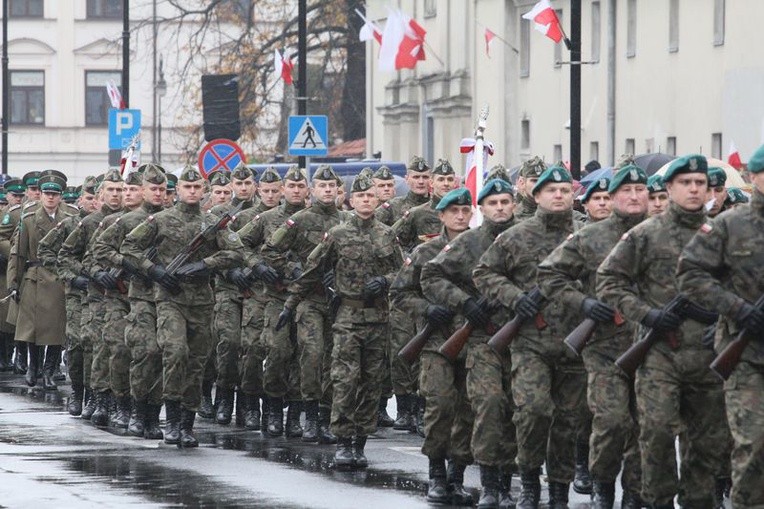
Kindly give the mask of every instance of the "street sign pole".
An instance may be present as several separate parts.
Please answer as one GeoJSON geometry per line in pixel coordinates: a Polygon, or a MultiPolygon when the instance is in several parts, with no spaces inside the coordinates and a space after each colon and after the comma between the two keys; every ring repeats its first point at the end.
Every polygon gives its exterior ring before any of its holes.
{"type": "MultiPolygon", "coordinates": [[[[307,0],[299,0],[298,5],[298,66],[297,97],[298,115],[307,115],[307,17],[307,0]]],[[[308,176],[308,182],[310,182],[310,173],[309,168],[306,164],[306,160],[304,156],[298,157],[298,164],[301,168],[305,168],[308,176]]]]}
{"type": "Polygon", "coordinates": [[[570,78],[570,167],[572,178],[580,181],[581,157],[581,36],[581,0],[571,0],[571,55],[570,78]]]}

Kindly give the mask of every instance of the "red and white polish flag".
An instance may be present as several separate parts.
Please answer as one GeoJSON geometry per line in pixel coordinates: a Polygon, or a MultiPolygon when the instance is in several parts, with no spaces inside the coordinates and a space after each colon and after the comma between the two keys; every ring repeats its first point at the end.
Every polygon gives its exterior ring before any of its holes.
{"type": "Polygon", "coordinates": [[[112,80],[107,82],[106,87],[107,94],[110,100],[111,106],[114,108],[125,109],[125,105],[122,97],[118,87],[112,80]]]}
{"type": "Polygon", "coordinates": [[[283,79],[287,85],[292,85],[293,81],[292,74],[294,65],[290,57],[287,57],[286,51],[283,56],[280,53],[277,48],[274,52],[274,63],[275,73],[277,77],[283,79]]]}
{"type": "Polygon", "coordinates": [[[551,5],[549,0],[540,0],[530,11],[522,16],[523,18],[533,22],[535,29],[550,38],[557,44],[563,39],[563,34],[559,19],[551,5]]]}
{"type": "Polygon", "coordinates": [[[363,42],[370,41],[373,37],[378,43],[382,44],[382,31],[376,24],[365,17],[360,11],[356,9],[355,12],[360,16],[364,23],[359,33],[359,40],[363,42]]]}
{"type": "Polygon", "coordinates": [[[485,43],[486,54],[490,59],[490,54],[489,52],[491,44],[497,35],[492,31],[490,29],[486,28],[484,33],[485,43]]]}
{"type": "Polygon", "coordinates": [[[404,68],[413,69],[418,61],[425,60],[424,43],[426,30],[414,20],[407,15],[398,10],[391,10],[383,32],[379,56],[379,69],[383,71],[399,70],[404,68]]]}
{"type": "Polygon", "coordinates": [[[740,170],[742,167],[742,161],[738,150],[733,142],[731,142],[729,152],[728,159],[728,163],[737,170],[740,170]]]}

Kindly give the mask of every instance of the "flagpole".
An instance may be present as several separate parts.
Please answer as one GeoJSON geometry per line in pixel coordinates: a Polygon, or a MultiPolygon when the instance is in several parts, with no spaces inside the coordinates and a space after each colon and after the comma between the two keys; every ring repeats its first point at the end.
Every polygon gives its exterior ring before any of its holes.
{"type": "Polygon", "coordinates": [[[439,62],[441,66],[445,68],[445,64],[442,59],[438,56],[429,44],[424,40],[423,39],[423,44],[430,52],[435,59],[439,62]]]}
{"type": "MultiPolygon", "coordinates": [[[[483,186],[484,158],[484,132],[486,128],[487,119],[489,111],[489,107],[486,103],[481,110],[479,115],[475,133],[475,145],[473,151],[473,155],[475,162],[475,195],[473,199],[477,204],[477,198],[483,186]]],[[[474,222],[477,227],[482,224],[483,217],[477,205],[474,216],[474,222]]]]}
{"type": "Polygon", "coordinates": [[[507,46],[512,49],[515,53],[519,53],[519,50],[512,44],[492,30],[487,26],[478,21],[476,21],[477,25],[483,28],[484,29],[489,29],[494,36],[494,37],[502,42],[507,46]]]}

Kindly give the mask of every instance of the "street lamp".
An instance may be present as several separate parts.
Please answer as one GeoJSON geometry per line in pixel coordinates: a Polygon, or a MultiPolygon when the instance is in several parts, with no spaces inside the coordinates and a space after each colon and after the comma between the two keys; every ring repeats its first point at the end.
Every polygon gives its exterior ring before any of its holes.
{"type": "Polygon", "coordinates": [[[155,86],[155,91],[156,91],[158,107],[157,124],[157,154],[156,158],[159,164],[161,164],[161,159],[162,125],[161,121],[162,113],[162,99],[167,93],[167,84],[164,78],[163,69],[163,60],[160,55],[159,68],[159,78],[155,86]]]}

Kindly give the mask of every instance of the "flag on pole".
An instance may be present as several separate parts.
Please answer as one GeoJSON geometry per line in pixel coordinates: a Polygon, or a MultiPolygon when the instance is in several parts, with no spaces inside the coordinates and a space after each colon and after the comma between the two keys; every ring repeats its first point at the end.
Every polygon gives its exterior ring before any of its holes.
{"type": "Polygon", "coordinates": [[[124,109],[125,107],[124,101],[118,88],[114,81],[111,80],[107,82],[106,87],[107,94],[110,100],[111,106],[114,108],[124,109]]]}
{"type": "Polygon", "coordinates": [[[490,52],[489,54],[490,47],[492,42],[496,36],[496,34],[488,28],[486,28],[485,31],[484,35],[485,39],[485,44],[486,54],[490,59],[490,52]]]}
{"type": "Polygon", "coordinates": [[[277,77],[283,79],[288,86],[293,84],[292,72],[294,67],[291,57],[287,57],[286,51],[283,56],[276,48],[274,51],[274,63],[275,73],[277,77]]]}
{"type": "Polygon", "coordinates": [[[404,68],[413,69],[418,61],[425,60],[424,43],[426,32],[417,22],[399,10],[391,10],[383,33],[379,56],[379,69],[383,71],[399,70],[404,68]]]}
{"type": "Polygon", "coordinates": [[[737,170],[740,170],[742,167],[742,162],[738,150],[733,142],[731,142],[729,152],[728,159],[728,163],[737,170]]]}
{"type": "Polygon", "coordinates": [[[359,33],[359,40],[363,42],[370,41],[373,37],[378,43],[382,44],[382,30],[372,21],[368,19],[357,9],[354,11],[360,16],[364,23],[359,33]]]}
{"type": "MultiPolygon", "coordinates": [[[[474,152],[476,143],[475,138],[463,138],[460,143],[460,153],[466,154],[465,169],[465,186],[469,189],[472,196],[473,206],[477,206],[477,198],[482,186],[485,175],[477,175],[477,163],[474,152]]],[[[483,147],[483,162],[482,166],[484,174],[487,167],[488,156],[494,154],[495,150],[493,143],[489,141],[485,141],[483,147]]]]}
{"type": "Polygon", "coordinates": [[[550,0],[540,0],[530,11],[522,16],[523,18],[533,22],[535,29],[550,38],[557,44],[563,39],[563,32],[558,18],[549,1],[550,0]]]}

